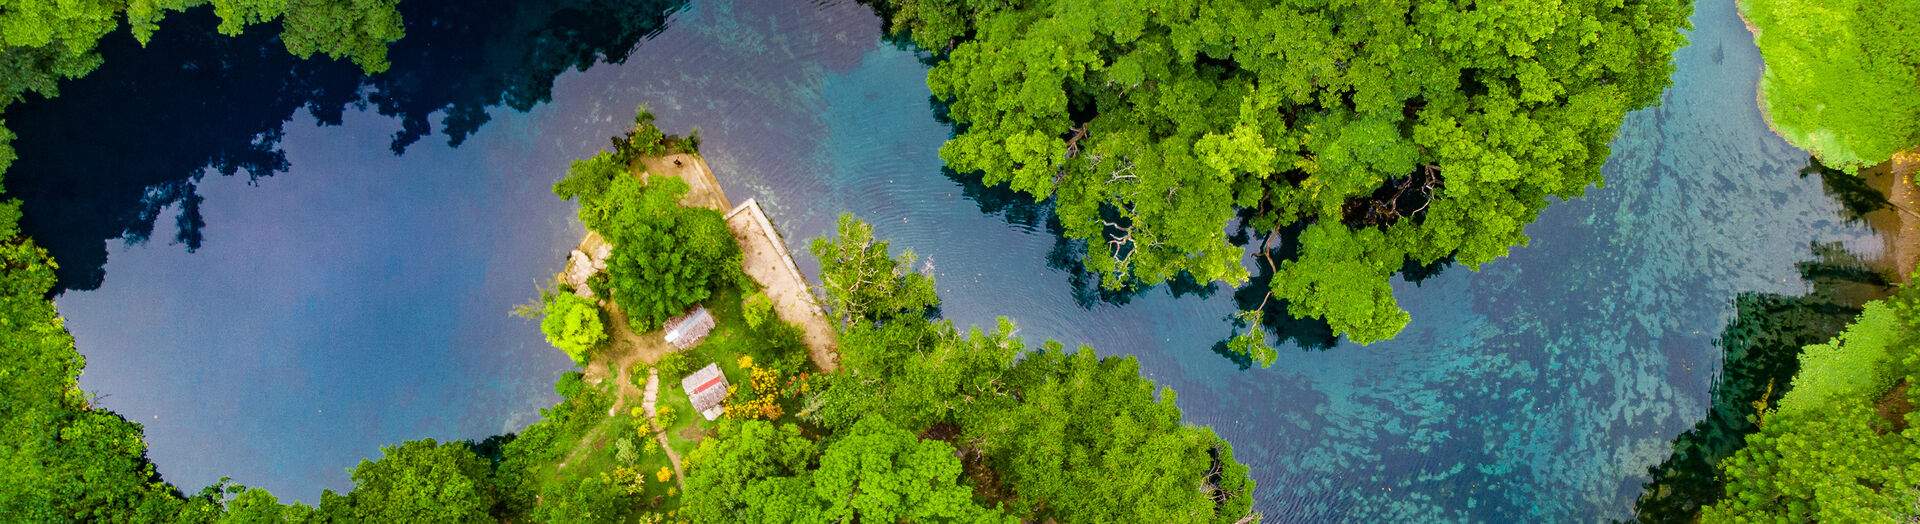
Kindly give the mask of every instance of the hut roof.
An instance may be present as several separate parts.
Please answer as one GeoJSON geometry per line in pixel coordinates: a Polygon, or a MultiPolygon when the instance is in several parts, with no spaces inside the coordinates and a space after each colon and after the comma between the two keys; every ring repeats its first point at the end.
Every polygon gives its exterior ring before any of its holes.
{"type": "Polygon", "coordinates": [[[706,337],[716,324],[713,317],[704,307],[696,306],[693,310],[681,316],[669,319],[665,324],[665,330],[664,339],[679,348],[686,349],[698,343],[706,337]]]}
{"type": "Polygon", "coordinates": [[[690,374],[682,379],[682,386],[694,408],[711,421],[724,412],[723,402],[726,396],[729,384],[717,364],[710,364],[690,374]]]}

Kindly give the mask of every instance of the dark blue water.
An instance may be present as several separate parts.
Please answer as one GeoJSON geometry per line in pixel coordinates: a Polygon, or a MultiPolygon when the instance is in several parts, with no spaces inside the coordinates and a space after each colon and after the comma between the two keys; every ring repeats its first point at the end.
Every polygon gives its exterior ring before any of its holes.
{"type": "MultiPolygon", "coordinates": [[[[31,159],[87,154],[75,139],[32,141],[29,137],[70,127],[63,114],[91,112],[84,87],[9,119],[21,138],[22,161],[6,182],[51,207],[113,210],[32,224],[41,238],[74,230],[77,266],[59,303],[89,364],[82,386],[107,396],[103,404],[147,425],[152,457],[168,480],[193,488],[225,475],[303,501],[348,485],[343,469],[387,444],[413,438],[477,438],[528,424],[566,360],[541,342],[533,324],[505,315],[557,267],[580,229],[546,189],[571,159],[594,151],[647,101],[668,130],[702,129],[705,153],[733,199],[759,198],[810,274],[805,240],[828,232],[835,215],[850,210],[875,223],[879,234],[919,253],[939,279],[946,315],[965,325],[1011,315],[1030,339],[1055,338],[1141,359],[1143,372],[1175,389],[1190,421],[1217,428],[1260,482],[1258,507],[1274,522],[1334,520],[1589,521],[1628,517],[1648,467],[1667,458],[1670,440],[1704,415],[1721,356],[1714,344],[1740,292],[1801,293],[1808,288],[1792,264],[1811,258],[1810,241],[1836,241],[1870,255],[1881,248],[1871,231],[1845,223],[1817,179],[1798,176],[1807,156],[1768,132],[1753,105],[1758,57],[1728,0],[1703,2],[1664,105],[1631,115],[1615,143],[1606,186],[1550,209],[1528,230],[1533,242],[1476,273],[1455,266],[1395,290],[1414,320],[1398,339],[1369,346],[1326,343],[1309,322],[1282,333],[1281,359],[1271,369],[1246,369],[1212,349],[1231,333],[1236,289],[1186,286],[1104,297],[1069,269],[1073,249],[1048,230],[1045,210],[943,172],[936,151],[951,129],[934,117],[919,55],[882,42],[873,12],[852,2],[714,1],[654,7],[671,15],[610,24],[587,7],[521,3],[511,25],[476,14],[437,17],[549,36],[504,41],[408,28],[415,62],[396,59],[391,81],[278,66],[231,83],[281,95],[261,117],[181,139],[165,120],[125,127],[132,143],[175,139],[185,145],[97,160],[84,169],[31,159]],[[93,202],[87,189],[120,185],[70,181],[167,165],[210,166],[263,155],[237,174],[127,176],[116,198],[93,202]],[[432,130],[396,156],[396,130],[432,130]],[[344,75],[337,88],[287,87],[329,74],[344,75]],[[461,45],[495,61],[543,66],[472,66],[461,45]],[[102,264],[85,262],[93,243],[109,246],[102,264]],[[87,268],[103,271],[96,290],[87,291],[87,268]],[[413,101],[382,106],[381,93],[413,101]],[[129,233],[148,242],[101,241],[129,233]]],[[[98,96],[164,90],[137,75],[112,73],[121,58],[109,55],[98,96]]],[[[182,64],[279,62],[269,53],[197,48],[182,64]]],[[[208,93],[187,93],[165,107],[250,104],[208,93]]],[[[415,3],[408,22],[436,19],[415,3]]]]}

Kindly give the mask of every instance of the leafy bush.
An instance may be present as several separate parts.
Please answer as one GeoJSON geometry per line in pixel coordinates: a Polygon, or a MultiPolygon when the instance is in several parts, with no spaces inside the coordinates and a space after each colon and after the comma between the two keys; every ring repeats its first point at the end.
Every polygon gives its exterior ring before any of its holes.
{"type": "Polygon", "coordinates": [[[743,298],[743,306],[742,313],[749,327],[758,328],[769,318],[773,315],[773,305],[771,299],[762,292],[755,292],[743,298]]]}
{"type": "Polygon", "coordinates": [[[550,294],[545,305],[541,328],[550,343],[565,352],[577,365],[585,363],[593,349],[607,338],[603,311],[590,299],[569,293],[550,294]]]}
{"type": "Polygon", "coordinates": [[[630,382],[637,387],[644,388],[650,373],[650,367],[644,362],[637,362],[629,369],[627,374],[630,382]]]}
{"type": "Polygon", "coordinates": [[[678,419],[678,412],[670,406],[661,405],[656,407],[656,413],[654,418],[654,422],[658,427],[665,428],[673,428],[678,419]]]}
{"type": "Polygon", "coordinates": [[[663,356],[655,365],[663,382],[678,381],[689,372],[690,360],[686,354],[681,352],[673,352],[663,356]]]}
{"type": "Polygon", "coordinates": [[[616,459],[621,463],[626,464],[630,464],[637,461],[638,457],[632,439],[623,437],[616,440],[616,459]]]}
{"type": "Polygon", "coordinates": [[[1893,154],[1920,144],[1920,27],[1920,2],[1909,0],[1743,0],[1741,4],[1745,16],[1756,29],[1755,38],[1766,66],[1761,85],[1765,109],[1776,130],[1792,144],[1812,151],[1825,164],[1851,171],[1888,160],[1893,154]]]}

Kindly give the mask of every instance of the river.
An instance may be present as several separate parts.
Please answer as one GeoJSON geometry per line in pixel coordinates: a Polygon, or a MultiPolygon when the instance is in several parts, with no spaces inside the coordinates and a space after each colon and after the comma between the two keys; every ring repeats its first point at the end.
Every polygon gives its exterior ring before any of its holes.
{"type": "Polygon", "coordinates": [[[106,65],[53,100],[18,105],[7,115],[21,156],[5,183],[27,206],[27,228],[59,257],[65,293],[56,300],[89,363],[80,383],[107,407],[145,425],[152,459],[164,477],[190,491],[223,477],[312,503],[322,488],[350,488],[345,469],[387,445],[414,438],[475,439],[524,427],[557,398],[549,387],[569,362],[543,342],[534,323],[507,315],[560,267],[582,228],[549,189],[570,160],[597,151],[647,102],[668,132],[701,129],[704,152],[732,199],[758,198],[809,276],[818,272],[804,245],[846,211],[868,219],[897,248],[912,248],[938,280],[946,316],[965,326],[1010,315],[1033,346],[1046,337],[1140,359],[1143,373],[1175,390],[1189,420],[1228,437],[1259,483],[1257,507],[1273,522],[1348,520],[1590,521],[1629,517],[1649,467],[1667,458],[1671,440],[1705,415],[1720,364],[1719,337],[1741,292],[1804,293],[1809,287],[1794,268],[1814,242],[1835,242],[1871,256],[1882,249],[1873,231],[1845,221],[1817,178],[1799,176],[1808,156],[1767,131],[1753,102],[1760,61],[1729,0],[1702,2],[1663,105],[1631,114],[1615,139],[1605,186],[1550,208],[1527,230],[1533,241],[1475,272],[1454,265],[1394,286],[1414,320],[1397,339],[1368,346],[1332,341],[1313,322],[1285,325],[1275,366],[1249,369],[1215,349],[1231,332],[1237,292],[1224,286],[1163,286],[1128,295],[1102,294],[1072,268],[1073,251],[1048,229],[1046,208],[943,171],[936,151],[950,132],[929,100],[923,55],[884,41],[872,10],[850,1],[709,0],[627,3],[482,1],[435,7],[408,0],[409,37],[394,46],[394,70],[367,80],[345,63],[294,61],[262,30],[232,41],[212,36],[206,12],[169,20],[145,50],[122,35],[105,43],[106,65]]]}

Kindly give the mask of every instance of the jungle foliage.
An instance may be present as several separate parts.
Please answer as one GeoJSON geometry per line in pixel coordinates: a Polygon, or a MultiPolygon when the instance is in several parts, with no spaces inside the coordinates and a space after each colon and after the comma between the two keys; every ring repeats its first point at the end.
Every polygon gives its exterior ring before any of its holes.
{"type": "Polygon", "coordinates": [[[1823,163],[1850,171],[1885,162],[1894,154],[1920,144],[1920,0],[1867,1],[1861,0],[1740,0],[1741,13],[1755,31],[1755,41],[1766,64],[1761,83],[1763,106],[1774,128],[1791,143],[1816,154],[1823,163]]]}
{"type": "Polygon", "coordinates": [[[549,343],[562,350],[578,365],[586,362],[592,350],[608,338],[605,322],[605,314],[593,300],[572,293],[562,292],[548,296],[543,309],[541,328],[549,343]]]}
{"type": "Polygon", "coordinates": [[[613,300],[626,312],[630,328],[640,334],[658,329],[669,318],[683,313],[689,306],[707,298],[716,287],[740,281],[741,252],[719,211],[680,205],[690,186],[678,177],[642,177],[631,174],[639,159],[689,145],[659,132],[652,123],[653,116],[642,108],[635,120],[634,132],[614,140],[614,146],[592,157],[573,162],[567,177],[554,185],[555,194],[580,204],[579,217],[587,228],[602,235],[614,247],[607,268],[613,300]]]}
{"type": "Polygon", "coordinates": [[[1410,261],[1426,265],[1449,257],[1473,269],[1528,241],[1523,230],[1553,198],[1572,199],[1599,182],[1609,143],[1627,111],[1657,103],[1692,8],[1686,0],[1303,2],[1128,0],[884,0],[893,28],[940,58],[927,80],[935,96],[948,103],[957,134],[940,151],[948,166],[1051,202],[1068,237],[1086,242],[1084,265],[1110,289],[1157,284],[1187,273],[1202,282],[1248,280],[1241,249],[1228,242],[1228,227],[1250,227],[1263,234],[1299,226],[1297,256],[1277,262],[1270,288],[1295,317],[1322,319],[1357,343],[1392,338],[1410,319],[1395,301],[1388,279],[1410,261]]]}
{"type": "MultiPolygon", "coordinates": [[[[1130,357],[1100,357],[1086,346],[1068,354],[1057,342],[1029,352],[1004,317],[994,331],[957,331],[950,321],[929,320],[926,309],[937,304],[930,277],[910,271],[911,257],[890,257],[883,243],[875,250],[868,226],[843,215],[839,237],[813,242],[825,274],[862,274],[873,278],[844,280],[834,291],[862,297],[886,288],[901,307],[861,308],[857,316],[845,311],[830,311],[844,319],[840,333],[841,370],[830,376],[830,387],[810,398],[804,418],[836,432],[855,431],[876,416],[949,443],[961,453],[975,498],[1023,520],[1066,522],[1235,522],[1249,515],[1253,484],[1246,467],[1234,461],[1231,446],[1210,430],[1183,424],[1171,389],[1158,389],[1139,375],[1138,362],[1130,357]],[[828,256],[853,252],[861,256],[828,256]]],[[[865,303],[837,297],[831,303],[855,308],[865,303]]]]}
{"type": "Polygon", "coordinates": [[[80,2],[56,0],[25,0],[12,2],[0,14],[0,108],[18,101],[29,91],[49,98],[58,94],[58,81],[84,76],[102,63],[95,47],[100,39],[120,28],[123,19],[138,42],[147,43],[159,26],[158,22],[169,14],[210,4],[222,20],[218,31],[231,37],[253,25],[278,22],[282,29],[280,38],[288,52],[306,59],[319,52],[336,59],[349,59],[370,74],[388,69],[387,45],[404,35],[396,0],[165,0],[161,1],[105,0],[80,2]]]}
{"type": "Polygon", "coordinates": [[[1789,390],[1774,408],[1763,401],[1755,403],[1757,432],[1746,437],[1747,446],[1720,463],[1726,484],[1724,498],[1703,512],[1704,520],[1711,522],[1757,521],[1780,522],[1903,522],[1919,514],[1912,499],[1920,483],[1920,414],[1913,410],[1920,388],[1911,387],[1920,375],[1920,287],[1906,286],[1884,300],[1872,302],[1842,334],[1829,342],[1806,347],[1789,390]]]}

